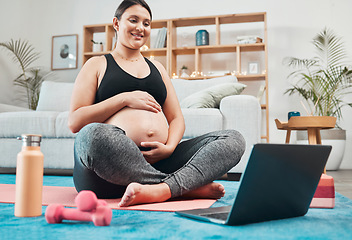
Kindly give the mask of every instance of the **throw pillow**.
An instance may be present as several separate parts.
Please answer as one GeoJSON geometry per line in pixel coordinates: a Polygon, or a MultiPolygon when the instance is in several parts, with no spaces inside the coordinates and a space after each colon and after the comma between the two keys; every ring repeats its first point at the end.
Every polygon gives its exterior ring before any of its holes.
{"type": "Polygon", "coordinates": [[[227,75],[222,77],[217,77],[209,79],[199,80],[192,80],[178,79],[171,79],[173,85],[179,102],[181,102],[187,97],[194,93],[219,84],[230,83],[238,82],[237,78],[235,76],[231,75],[227,75]]]}
{"type": "Polygon", "coordinates": [[[195,93],[185,98],[180,104],[181,108],[219,108],[220,102],[224,97],[232,95],[237,95],[241,93],[245,89],[246,85],[236,82],[238,83],[228,83],[220,84],[216,85],[195,93]]]}

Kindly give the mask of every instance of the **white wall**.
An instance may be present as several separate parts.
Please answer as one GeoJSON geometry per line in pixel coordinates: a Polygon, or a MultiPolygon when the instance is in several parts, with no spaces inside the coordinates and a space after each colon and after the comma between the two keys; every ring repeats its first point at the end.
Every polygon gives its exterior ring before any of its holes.
{"type": "MultiPolygon", "coordinates": [[[[288,56],[310,57],[314,54],[310,41],[315,35],[326,26],[330,27],[338,34],[344,37],[349,55],[352,60],[352,33],[347,25],[352,22],[352,16],[349,12],[352,7],[352,0],[298,0],[294,1],[288,0],[249,0],[245,1],[233,0],[221,0],[217,1],[211,0],[180,0],[176,1],[166,0],[149,0],[148,2],[152,9],[154,19],[159,19],[226,14],[256,12],[267,12],[268,26],[269,81],[270,135],[270,142],[281,143],[285,140],[285,132],[277,130],[274,121],[275,117],[286,121],[288,111],[295,110],[305,113],[299,102],[300,99],[283,95],[284,90],[290,86],[286,78],[290,71],[282,65],[282,59],[288,56]]],[[[48,0],[0,0],[0,42],[21,38],[29,40],[42,55],[36,64],[50,69],[51,57],[51,39],[53,35],[74,34],[79,34],[79,67],[82,63],[81,55],[82,49],[82,33],[83,25],[110,22],[117,6],[122,1],[110,0],[99,1],[93,0],[48,0]]],[[[18,70],[9,59],[6,51],[0,51],[0,103],[13,103],[24,106],[25,102],[16,100],[16,95],[11,80],[18,74],[18,70]]],[[[341,167],[352,169],[352,124],[348,124],[352,116],[352,109],[344,109],[344,119],[341,123],[342,128],[347,129],[347,146],[344,159],[341,167]]],[[[74,81],[79,69],[55,71],[55,80],[60,81],[74,81]]],[[[352,101],[352,95],[348,100],[352,101]]]]}

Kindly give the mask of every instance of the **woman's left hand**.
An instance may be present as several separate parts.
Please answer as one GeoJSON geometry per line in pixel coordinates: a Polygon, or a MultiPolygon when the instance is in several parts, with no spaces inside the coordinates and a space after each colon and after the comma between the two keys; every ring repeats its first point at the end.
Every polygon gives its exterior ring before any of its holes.
{"type": "Polygon", "coordinates": [[[147,151],[141,151],[141,152],[148,163],[153,164],[159,161],[168,157],[172,154],[173,150],[168,146],[162,143],[158,142],[141,142],[141,146],[151,148],[151,150],[147,151]]]}

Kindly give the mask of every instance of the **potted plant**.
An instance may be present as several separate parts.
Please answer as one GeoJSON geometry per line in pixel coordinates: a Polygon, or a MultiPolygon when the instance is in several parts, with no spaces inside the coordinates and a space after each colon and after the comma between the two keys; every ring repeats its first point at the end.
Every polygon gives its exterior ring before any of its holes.
{"type": "MultiPolygon", "coordinates": [[[[313,44],[317,53],[315,57],[308,59],[301,59],[293,57],[285,58],[284,63],[291,67],[297,69],[288,76],[294,83],[291,88],[287,89],[285,93],[290,95],[297,94],[305,100],[309,107],[312,115],[325,116],[333,116],[337,118],[335,129],[321,131],[323,144],[333,145],[333,149],[326,167],[327,170],[337,170],[341,163],[343,156],[346,136],[346,132],[338,126],[342,117],[342,113],[341,109],[346,106],[352,107],[352,104],[344,101],[346,95],[351,93],[352,81],[352,71],[346,60],[347,55],[341,38],[335,35],[335,33],[329,29],[325,28],[313,38],[313,44]],[[336,138],[342,138],[343,142],[335,142],[336,138]]],[[[297,131],[297,139],[300,140],[308,138],[303,131],[297,131]]]]}
{"type": "Polygon", "coordinates": [[[185,78],[189,77],[188,71],[188,67],[184,65],[181,67],[180,73],[180,77],[185,77],[185,78]]]}
{"type": "Polygon", "coordinates": [[[93,52],[99,52],[103,51],[103,42],[97,42],[92,39],[91,41],[93,44],[93,52]]]}
{"type": "Polygon", "coordinates": [[[29,109],[35,110],[37,106],[39,98],[40,90],[42,82],[52,73],[48,71],[45,71],[38,67],[29,67],[33,62],[38,59],[40,54],[34,50],[34,47],[26,41],[22,41],[21,39],[15,41],[12,39],[8,42],[0,42],[0,46],[5,48],[10,51],[13,55],[13,61],[18,64],[21,70],[21,74],[14,80],[14,84],[18,86],[22,87],[26,89],[27,101],[29,109]]]}

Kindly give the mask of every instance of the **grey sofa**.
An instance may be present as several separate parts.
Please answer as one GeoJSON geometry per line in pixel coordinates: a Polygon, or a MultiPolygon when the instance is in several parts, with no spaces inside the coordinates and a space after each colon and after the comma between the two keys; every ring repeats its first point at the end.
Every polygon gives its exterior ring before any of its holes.
{"type": "MultiPolygon", "coordinates": [[[[72,170],[73,166],[73,149],[75,134],[71,133],[67,126],[68,113],[71,93],[72,94],[73,83],[55,82],[46,81],[42,85],[37,111],[33,111],[18,107],[2,104],[0,104],[0,168],[12,169],[16,167],[16,155],[21,149],[21,142],[15,139],[23,133],[29,133],[40,134],[43,136],[41,149],[44,154],[44,167],[47,169],[66,170],[64,169],[72,170]]],[[[230,171],[236,173],[242,173],[245,167],[252,147],[252,145],[260,141],[260,132],[261,120],[260,105],[258,101],[255,97],[247,95],[233,95],[225,97],[221,100],[219,108],[186,108],[182,109],[185,119],[186,127],[184,139],[191,138],[207,132],[223,129],[235,129],[242,133],[247,143],[246,151],[240,163],[230,171]]],[[[228,76],[209,80],[200,80],[192,81],[177,79],[172,80],[178,97],[180,102],[189,95],[200,90],[222,83],[234,82],[238,80],[232,76],[228,76]]]]}

